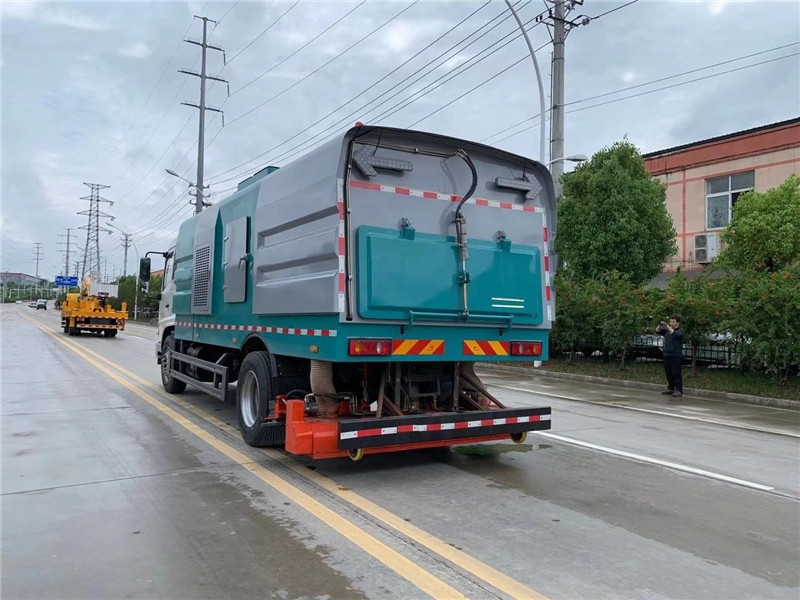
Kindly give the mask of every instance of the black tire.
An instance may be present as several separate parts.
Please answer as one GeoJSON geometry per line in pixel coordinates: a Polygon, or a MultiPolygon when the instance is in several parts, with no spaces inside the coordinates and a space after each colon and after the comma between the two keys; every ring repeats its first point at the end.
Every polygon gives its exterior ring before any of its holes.
{"type": "Polygon", "coordinates": [[[69,326],[68,324],[68,335],[71,336],[79,336],[81,331],[80,329],[74,326],[69,326]]]}
{"type": "Polygon", "coordinates": [[[254,351],[247,355],[241,365],[238,378],[236,406],[238,425],[244,440],[248,445],[257,447],[274,446],[281,446],[285,444],[286,427],[284,422],[274,421],[270,422],[266,421],[270,413],[274,400],[272,381],[272,369],[268,353],[261,351],[254,351]]]}
{"type": "Polygon", "coordinates": [[[63,331],[65,334],[69,334],[69,325],[68,320],[63,326],[63,331]]]}
{"type": "Polygon", "coordinates": [[[162,384],[166,392],[173,394],[181,394],[185,389],[187,384],[168,375],[169,359],[169,355],[174,349],[174,337],[171,332],[165,339],[162,345],[161,366],[161,374],[162,384]]]}
{"type": "Polygon", "coordinates": [[[112,338],[116,336],[117,334],[117,330],[113,329],[106,329],[104,333],[106,337],[112,338]]]}

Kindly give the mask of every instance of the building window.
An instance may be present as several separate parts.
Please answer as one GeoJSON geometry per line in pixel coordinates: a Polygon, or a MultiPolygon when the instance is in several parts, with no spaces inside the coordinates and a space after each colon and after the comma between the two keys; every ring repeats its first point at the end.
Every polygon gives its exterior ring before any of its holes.
{"type": "Polygon", "coordinates": [[[754,189],[754,171],[748,171],[706,180],[706,229],[716,229],[724,227],[730,222],[733,207],[741,194],[754,189]]]}

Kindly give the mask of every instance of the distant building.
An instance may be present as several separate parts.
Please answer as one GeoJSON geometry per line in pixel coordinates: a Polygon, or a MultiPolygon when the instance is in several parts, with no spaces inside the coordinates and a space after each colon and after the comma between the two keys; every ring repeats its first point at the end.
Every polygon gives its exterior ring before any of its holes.
{"type": "Polygon", "coordinates": [[[29,285],[33,286],[46,284],[47,280],[23,273],[7,272],[0,272],[0,284],[7,285],[11,284],[16,286],[20,285],[24,286],[29,285]]]}
{"type": "Polygon", "coordinates": [[[780,185],[792,174],[800,174],[800,118],[793,119],[708,139],[643,155],[647,170],[667,185],[666,204],[677,232],[678,254],[668,261],[664,271],[701,269],[717,255],[720,249],[719,232],[730,222],[732,208],[741,193],[754,189],[761,192],[780,185]]]}

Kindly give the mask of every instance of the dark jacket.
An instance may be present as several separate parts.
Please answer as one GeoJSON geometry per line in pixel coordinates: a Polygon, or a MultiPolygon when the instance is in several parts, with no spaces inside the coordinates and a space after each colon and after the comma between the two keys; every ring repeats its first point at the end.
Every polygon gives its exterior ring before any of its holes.
{"type": "Polygon", "coordinates": [[[658,333],[664,337],[664,341],[663,354],[665,358],[678,358],[683,356],[683,352],[682,348],[683,344],[683,329],[678,325],[671,334],[665,330],[659,330],[658,333]]]}

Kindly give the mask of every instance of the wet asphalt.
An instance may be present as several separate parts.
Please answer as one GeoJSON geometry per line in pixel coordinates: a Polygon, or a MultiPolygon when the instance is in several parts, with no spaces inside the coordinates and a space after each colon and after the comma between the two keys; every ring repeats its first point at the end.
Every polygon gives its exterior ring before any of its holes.
{"type": "Polygon", "coordinates": [[[318,461],[253,449],[207,420],[235,423],[233,408],[191,391],[175,402],[159,391],[153,328],[132,324],[115,339],[93,337],[67,338],[57,331],[57,311],[35,311],[19,305],[0,306],[2,423],[2,598],[428,598],[414,582],[380,560],[393,551],[468,598],[509,598],[486,573],[457,565],[346,500],[350,491],[548,598],[797,598],[800,593],[800,412],[684,397],[679,403],[651,392],[484,371],[480,375],[509,406],[552,405],[554,436],[532,435],[526,444],[499,443],[432,451],[369,456],[357,464],[348,460],[318,461]],[[242,454],[353,525],[357,533],[344,535],[231,457],[192,432],[193,428],[242,454]],[[97,368],[114,364],[140,378],[125,385],[97,368]],[[358,543],[362,535],[381,543],[380,550],[371,553],[358,543]],[[91,363],[57,340],[67,340],[90,352],[91,363]],[[180,424],[141,394],[179,413],[186,423],[180,424]],[[333,491],[325,489],[303,472],[333,483],[333,491]],[[29,319],[35,320],[55,335],[41,331],[29,319]]]}

